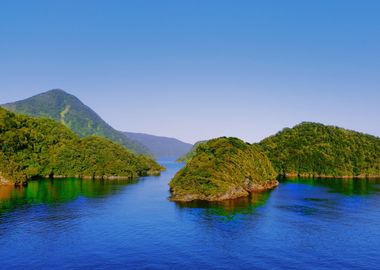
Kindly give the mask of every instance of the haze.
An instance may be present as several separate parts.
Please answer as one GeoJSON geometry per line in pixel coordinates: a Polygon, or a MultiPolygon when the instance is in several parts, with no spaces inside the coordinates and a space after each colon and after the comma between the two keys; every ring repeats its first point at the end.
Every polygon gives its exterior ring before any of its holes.
{"type": "Polygon", "coordinates": [[[115,128],[121,130],[169,136],[190,142],[221,136],[235,136],[254,143],[286,126],[292,126],[303,121],[313,121],[340,126],[380,136],[379,116],[380,112],[380,3],[375,1],[134,1],[23,1],[11,0],[0,3],[0,104],[15,101],[55,88],[60,88],[78,97],[115,128]]]}

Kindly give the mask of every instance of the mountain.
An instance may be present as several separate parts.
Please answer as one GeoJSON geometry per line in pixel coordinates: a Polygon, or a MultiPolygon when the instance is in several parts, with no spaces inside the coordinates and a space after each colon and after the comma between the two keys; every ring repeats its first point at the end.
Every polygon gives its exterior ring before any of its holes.
{"type": "Polygon", "coordinates": [[[165,159],[176,159],[181,156],[187,153],[193,146],[192,144],[186,143],[174,138],[158,136],[141,133],[123,132],[127,137],[143,145],[152,153],[155,158],[160,159],[164,158],[165,159]]]}
{"type": "Polygon", "coordinates": [[[55,89],[33,96],[24,100],[19,101],[2,105],[1,106],[11,111],[37,117],[45,117],[53,119],[63,124],[68,127],[81,137],[92,135],[96,135],[104,137],[121,144],[137,153],[150,154],[148,149],[139,143],[128,138],[121,132],[114,129],[109,125],[97,114],[90,108],[81,102],[78,98],[59,89],[55,89]]]}
{"type": "Polygon", "coordinates": [[[24,115],[18,115],[0,107],[0,183],[8,182],[19,184],[35,177],[79,177],[102,178],[126,177],[131,178],[144,175],[158,174],[163,168],[147,156],[134,154],[121,145],[102,137],[92,136],[81,138],[64,125],[51,119],[43,118],[35,118],[24,115]]]}
{"type": "Polygon", "coordinates": [[[365,134],[333,126],[327,126],[322,124],[309,122],[304,122],[292,128],[286,128],[274,135],[263,140],[259,144],[268,156],[277,172],[282,175],[318,176],[321,177],[357,177],[380,176],[380,138],[365,134]]]}
{"type": "Polygon", "coordinates": [[[187,162],[193,158],[195,156],[197,148],[201,145],[207,142],[207,140],[202,140],[204,141],[200,141],[196,142],[190,150],[181,156],[176,160],[179,162],[187,162]]]}
{"type": "Polygon", "coordinates": [[[252,192],[261,191],[272,188],[278,185],[276,178],[276,174],[269,160],[258,146],[246,143],[236,138],[223,137],[210,140],[198,147],[194,156],[174,177],[169,184],[172,194],[171,199],[175,201],[184,201],[201,200],[216,201],[247,196],[252,192]]]}

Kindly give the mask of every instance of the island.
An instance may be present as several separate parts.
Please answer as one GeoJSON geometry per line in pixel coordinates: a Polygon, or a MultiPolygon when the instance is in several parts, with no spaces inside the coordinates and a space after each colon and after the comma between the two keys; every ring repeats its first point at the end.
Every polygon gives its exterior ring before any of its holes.
{"type": "Polygon", "coordinates": [[[267,155],[278,174],[285,177],[326,177],[331,178],[380,177],[380,138],[375,136],[370,135],[334,126],[330,126],[311,122],[304,122],[291,128],[286,128],[274,135],[263,140],[258,144],[267,155]]]}
{"type": "Polygon", "coordinates": [[[217,201],[247,196],[254,192],[259,192],[274,188],[279,184],[276,178],[276,173],[272,166],[270,161],[262,151],[259,146],[246,143],[239,139],[227,137],[213,139],[199,145],[196,150],[195,154],[178,173],[174,177],[169,184],[171,193],[171,200],[176,201],[189,201],[198,200],[217,201]]]}
{"type": "Polygon", "coordinates": [[[110,179],[115,178],[134,178],[140,176],[160,174],[163,169],[158,163],[148,156],[133,153],[122,145],[111,141],[105,138],[97,136],[80,137],[63,124],[47,118],[35,118],[24,115],[19,115],[0,107],[0,184],[10,184],[21,185],[34,178],[48,177],[53,178],[69,177],[110,179]]]}

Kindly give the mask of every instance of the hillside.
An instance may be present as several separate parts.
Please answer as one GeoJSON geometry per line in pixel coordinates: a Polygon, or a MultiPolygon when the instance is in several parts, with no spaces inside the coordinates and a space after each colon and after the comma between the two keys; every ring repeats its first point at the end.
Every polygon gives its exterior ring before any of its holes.
{"type": "Polygon", "coordinates": [[[46,118],[34,118],[23,115],[17,115],[0,107],[0,182],[22,183],[34,177],[88,177],[93,178],[134,177],[159,173],[162,168],[153,160],[145,156],[134,154],[122,146],[101,137],[93,136],[81,138],[62,124],[46,118]]]}
{"type": "Polygon", "coordinates": [[[159,136],[152,135],[141,133],[123,132],[127,137],[145,146],[154,157],[158,159],[176,159],[185,154],[192,148],[193,144],[186,143],[174,138],[159,136]]]}
{"type": "Polygon", "coordinates": [[[200,141],[196,142],[190,150],[181,156],[176,160],[179,162],[187,162],[191,160],[195,155],[197,148],[201,145],[207,142],[207,140],[203,140],[205,141],[200,141]]]}
{"type": "Polygon", "coordinates": [[[90,108],[81,102],[78,98],[59,89],[55,89],[31,97],[23,100],[12,103],[8,103],[1,106],[11,111],[36,117],[45,117],[53,119],[63,124],[68,127],[81,137],[92,135],[96,135],[104,137],[121,144],[137,153],[149,154],[149,150],[144,146],[139,143],[128,138],[121,132],[114,129],[109,125],[98,115],[90,108]]]}
{"type": "Polygon", "coordinates": [[[292,128],[286,128],[275,135],[267,138],[260,142],[260,145],[267,154],[277,172],[282,175],[292,175],[330,177],[351,177],[380,176],[380,138],[365,134],[333,126],[326,126],[318,123],[304,122],[292,128]]]}
{"type": "Polygon", "coordinates": [[[275,179],[276,175],[269,160],[258,146],[246,143],[236,138],[229,138],[223,137],[210,140],[206,143],[202,144],[198,147],[194,156],[175,176],[171,181],[169,185],[172,193],[171,199],[175,201],[184,201],[201,200],[216,201],[246,196],[255,191],[260,191],[272,188],[279,184],[275,179]]]}

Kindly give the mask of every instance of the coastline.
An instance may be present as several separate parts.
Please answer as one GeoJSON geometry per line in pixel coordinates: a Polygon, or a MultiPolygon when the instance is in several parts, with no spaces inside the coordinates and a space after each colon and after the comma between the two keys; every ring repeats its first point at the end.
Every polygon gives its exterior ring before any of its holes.
{"type": "Polygon", "coordinates": [[[376,178],[380,178],[380,175],[359,175],[355,176],[351,175],[343,175],[339,176],[329,175],[319,175],[307,173],[297,174],[299,173],[287,173],[284,175],[285,174],[280,174],[279,177],[280,179],[293,178],[324,178],[343,179],[365,179],[376,178]]]}
{"type": "Polygon", "coordinates": [[[25,181],[21,182],[14,182],[7,179],[2,176],[1,171],[0,174],[0,186],[15,186],[26,185],[28,181],[33,181],[33,179],[38,179],[36,178],[43,180],[54,179],[75,178],[77,178],[87,180],[129,180],[147,176],[159,176],[164,169],[163,169],[159,171],[149,171],[143,174],[139,175],[120,176],[112,175],[96,176],[92,176],[84,175],[86,176],[76,175],[72,176],[68,175],[64,175],[42,176],[34,177],[25,181]]]}
{"type": "Polygon", "coordinates": [[[247,184],[243,187],[239,186],[224,193],[220,194],[213,195],[193,194],[176,194],[173,190],[169,199],[174,202],[188,202],[197,200],[202,201],[219,201],[235,199],[248,196],[253,193],[258,193],[270,190],[278,186],[279,182],[276,180],[268,180],[261,184],[247,184]]]}

